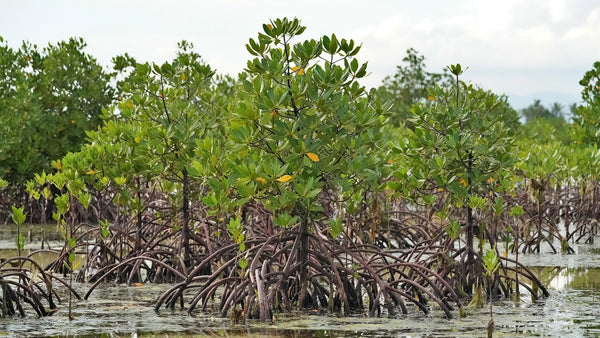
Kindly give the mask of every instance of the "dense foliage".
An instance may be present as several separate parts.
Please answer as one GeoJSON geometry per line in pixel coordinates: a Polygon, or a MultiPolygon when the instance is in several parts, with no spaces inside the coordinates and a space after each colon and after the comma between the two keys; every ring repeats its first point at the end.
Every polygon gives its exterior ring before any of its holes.
{"type": "Polygon", "coordinates": [[[17,50],[11,49],[0,37],[0,89],[3,93],[0,100],[2,122],[0,126],[0,174],[3,179],[15,184],[22,184],[33,178],[32,174],[50,170],[52,160],[58,160],[67,153],[78,150],[85,139],[85,131],[96,127],[100,122],[101,109],[109,105],[114,100],[115,92],[110,83],[112,75],[104,70],[93,57],[84,52],[85,44],[82,39],[72,39],[49,45],[41,50],[36,46],[25,43],[17,50]]]}

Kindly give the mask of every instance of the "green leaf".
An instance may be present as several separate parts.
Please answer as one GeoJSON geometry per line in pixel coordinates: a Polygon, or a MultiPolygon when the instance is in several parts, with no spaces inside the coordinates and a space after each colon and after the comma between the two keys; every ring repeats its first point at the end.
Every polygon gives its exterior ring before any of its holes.
{"type": "Polygon", "coordinates": [[[275,219],[273,219],[273,222],[277,225],[286,228],[288,228],[296,224],[299,218],[296,216],[291,216],[289,213],[285,212],[281,212],[283,213],[279,213],[275,219]]]}
{"type": "Polygon", "coordinates": [[[92,197],[89,193],[85,192],[85,193],[80,194],[78,198],[79,201],[85,209],[87,209],[91,203],[92,197]]]}
{"type": "Polygon", "coordinates": [[[332,237],[332,238],[336,238],[340,235],[343,230],[343,225],[341,217],[336,219],[329,219],[330,228],[329,232],[332,237]]]}
{"type": "Polygon", "coordinates": [[[59,217],[65,215],[69,209],[69,195],[67,194],[62,194],[55,198],[55,202],[57,209],[57,214],[59,217]]]}
{"type": "Polygon", "coordinates": [[[512,207],[509,213],[510,216],[516,217],[520,216],[524,214],[523,206],[519,205],[520,206],[516,206],[512,207]]]}
{"type": "Polygon", "coordinates": [[[217,207],[217,200],[215,195],[213,193],[212,195],[206,196],[202,198],[202,202],[207,206],[210,208],[214,208],[217,207]]]}
{"type": "Polygon", "coordinates": [[[458,238],[460,234],[461,227],[458,221],[450,221],[450,225],[448,225],[445,229],[446,232],[451,239],[454,240],[458,238]]]}
{"type": "Polygon", "coordinates": [[[350,63],[350,69],[354,72],[356,73],[358,69],[358,66],[359,64],[357,59],[352,59],[352,61],[350,63]]]}
{"type": "Polygon", "coordinates": [[[109,229],[108,227],[102,227],[101,230],[101,235],[102,239],[107,239],[109,235],[110,234],[109,229]]]}
{"type": "Polygon", "coordinates": [[[459,76],[463,74],[462,68],[460,64],[455,64],[457,65],[450,65],[448,68],[451,73],[456,76],[459,76]]]}
{"type": "Polygon", "coordinates": [[[506,208],[506,207],[504,204],[503,197],[501,196],[497,198],[493,207],[495,216],[500,216],[502,213],[506,208]]]}
{"type": "Polygon", "coordinates": [[[368,63],[366,62],[365,62],[356,73],[355,76],[358,78],[363,78],[367,73],[367,67],[368,63]]]}
{"type": "Polygon", "coordinates": [[[483,256],[483,258],[484,268],[487,275],[492,275],[499,267],[499,259],[496,252],[496,248],[494,244],[494,248],[486,250],[483,256]]]}
{"type": "Polygon", "coordinates": [[[238,263],[240,268],[243,269],[244,269],[248,266],[248,262],[249,263],[247,259],[243,258],[241,258],[238,263]]]}
{"type": "Polygon", "coordinates": [[[127,179],[125,177],[121,176],[122,177],[116,177],[115,176],[114,181],[117,185],[121,186],[127,182],[127,179]]]}
{"type": "Polygon", "coordinates": [[[332,34],[329,44],[326,48],[326,49],[329,53],[330,54],[336,54],[336,53],[338,49],[338,41],[336,36],[334,35],[336,34],[332,34]]]}
{"type": "Polygon", "coordinates": [[[13,221],[16,225],[20,225],[24,223],[26,219],[27,212],[23,212],[24,208],[24,206],[17,208],[15,206],[11,206],[12,210],[12,212],[11,216],[13,221]]]}
{"type": "Polygon", "coordinates": [[[242,242],[244,239],[244,227],[241,221],[241,217],[233,217],[229,219],[229,223],[227,224],[227,228],[232,238],[233,239],[238,243],[242,242]]]}

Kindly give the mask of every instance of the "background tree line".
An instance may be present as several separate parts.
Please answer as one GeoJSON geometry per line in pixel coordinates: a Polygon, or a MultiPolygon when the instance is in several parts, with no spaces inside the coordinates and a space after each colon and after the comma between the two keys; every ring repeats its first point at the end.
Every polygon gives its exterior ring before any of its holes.
{"type": "MultiPolygon", "coordinates": [[[[123,81],[116,81],[129,56],[114,57],[113,69],[106,69],[99,65],[95,58],[85,52],[86,43],[80,38],[73,38],[40,48],[27,42],[17,49],[12,49],[0,36],[0,88],[4,94],[0,98],[1,115],[0,134],[0,178],[9,183],[4,189],[0,214],[6,220],[8,204],[12,202],[27,204],[26,183],[34,178],[33,174],[52,171],[52,162],[62,158],[66,153],[78,151],[86,140],[86,131],[95,129],[101,124],[101,111],[123,95],[123,81]]],[[[411,107],[415,104],[426,102],[429,95],[428,90],[437,86],[448,86],[453,80],[447,69],[440,73],[426,71],[425,57],[412,48],[407,51],[395,73],[385,78],[381,86],[374,89],[372,95],[383,101],[391,102],[393,106],[388,116],[388,123],[396,127],[393,132],[401,136],[405,127],[411,128],[411,107]]],[[[535,138],[543,143],[552,138],[564,144],[573,142],[565,117],[565,108],[557,102],[545,108],[538,99],[519,112],[525,122],[520,128],[521,138],[535,138]],[[550,128],[555,132],[546,132],[541,129],[550,128]]],[[[238,81],[231,79],[223,82],[220,88],[223,92],[231,92],[238,81]]],[[[571,115],[578,109],[574,103],[569,108],[571,115]]],[[[43,217],[34,217],[37,221],[48,220],[49,214],[43,217]]]]}

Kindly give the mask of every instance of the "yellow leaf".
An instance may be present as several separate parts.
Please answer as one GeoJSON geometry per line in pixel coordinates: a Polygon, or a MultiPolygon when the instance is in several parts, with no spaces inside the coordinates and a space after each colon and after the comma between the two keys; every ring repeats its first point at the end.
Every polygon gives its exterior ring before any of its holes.
{"type": "Polygon", "coordinates": [[[318,155],[317,155],[313,153],[306,153],[306,156],[311,160],[314,162],[318,162],[319,160],[319,159],[318,155]]]}
{"type": "Polygon", "coordinates": [[[431,96],[428,96],[428,100],[432,101],[435,100],[435,97],[431,96]]]}
{"type": "Polygon", "coordinates": [[[136,282],[132,284],[135,286],[140,287],[144,285],[145,284],[141,283],[136,282]]]}
{"type": "Polygon", "coordinates": [[[61,162],[57,162],[56,166],[59,171],[62,167],[62,163],[61,162]]]}
{"type": "Polygon", "coordinates": [[[279,182],[285,183],[286,182],[290,181],[292,178],[292,176],[290,175],[284,175],[280,177],[276,180],[279,182]]]}
{"type": "Polygon", "coordinates": [[[271,114],[274,116],[278,116],[277,110],[273,110],[272,112],[271,110],[271,114]]]}
{"type": "Polygon", "coordinates": [[[186,76],[184,72],[181,76],[182,81],[185,81],[186,80],[186,76]]]}
{"type": "Polygon", "coordinates": [[[134,138],[134,141],[135,143],[139,143],[141,141],[141,137],[137,136],[134,138]]]}
{"type": "Polygon", "coordinates": [[[71,123],[74,124],[75,122],[75,120],[71,120],[71,123]]]}
{"type": "Polygon", "coordinates": [[[491,177],[487,180],[488,181],[486,182],[490,184],[494,182],[494,179],[495,178],[491,177]]]}
{"type": "Polygon", "coordinates": [[[268,29],[270,30],[274,29],[273,28],[271,24],[267,24],[268,29]]]}
{"type": "Polygon", "coordinates": [[[88,175],[92,175],[96,173],[96,171],[94,170],[90,170],[85,173],[88,175]]]}
{"type": "Polygon", "coordinates": [[[442,187],[438,188],[439,193],[440,192],[443,192],[444,190],[444,188],[440,188],[442,187]]]}
{"type": "Polygon", "coordinates": [[[463,177],[460,181],[461,184],[462,182],[463,186],[467,187],[465,186],[467,186],[467,182],[463,177]]]}
{"type": "Polygon", "coordinates": [[[393,163],[391,159],[390,158],[387,162],[388,165],[391,165],[393,163]]]}
{"type": "Polygon", "coordinates": [[[257,181],[261,182],[262,184],[266,184],[266,180],[265,179],[261,177],[257,177],[256,180],[257,181]]]}
{"type": "Polygon", "coordinates": [[[299,75],[302,75],[304,73],[304,69],[297,66],[295,66],[291,68],[291,70],[299,75]]]}

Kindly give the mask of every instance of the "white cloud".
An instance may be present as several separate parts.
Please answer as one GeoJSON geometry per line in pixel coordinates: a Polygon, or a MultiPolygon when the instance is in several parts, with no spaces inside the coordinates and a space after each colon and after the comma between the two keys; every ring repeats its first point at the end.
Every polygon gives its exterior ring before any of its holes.
{"type": "Polygon", "coordinates": [[[425,56],[430,70],[439,71],[448,64],[459,63],[469,67],[466,77],[494,91],[517,95],[531,95],[554,92],[563,95],[570,94],[575,100],[579,92],[578,80],[594,61],[600,58],[600,3],[581,1],[510,1],[460,1],[430,10],[406,6],[400,9],[402,14],[391,13],[381,24],[356,28],[353,33],[357,33],[368,48],[365,52],[372,65],[376,61],[378,65],[372,68],[376,79],[393,72],[408,47],[413,47],[425,56]]]}
{"type": "Polygon", "coordinates": [[[554,22],[558,22],[562,21],[567,18],[566,12],[568,11],[567,4],[564,0],[548,0],[547,2],[551,17],[552,21],[554,22]]]}

